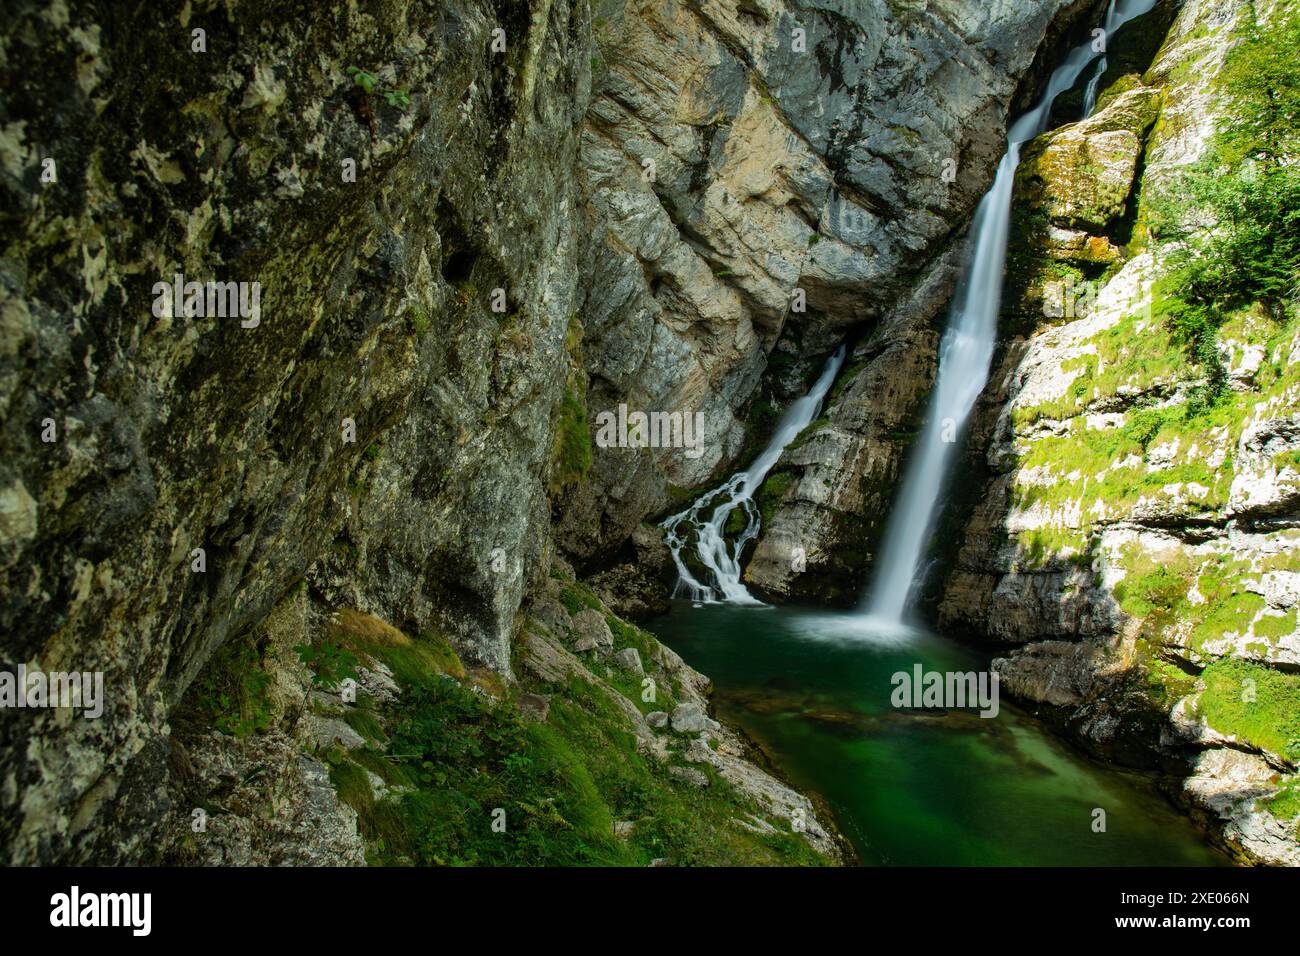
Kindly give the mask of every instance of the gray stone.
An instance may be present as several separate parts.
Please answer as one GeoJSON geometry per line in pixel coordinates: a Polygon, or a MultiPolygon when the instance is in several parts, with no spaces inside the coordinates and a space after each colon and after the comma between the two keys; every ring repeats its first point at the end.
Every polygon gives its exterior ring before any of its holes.
{"type": "Polygon", "coordinates": [[[573,616],[573,632],[576,638],[575,650],[581,652],[596,649],[613,647],[613,637],[608,624],[602,614],[592,609],[586,609],[573,616]]]}
{"type": "Polygon", "coordinates": [[[678,733],[697,733],[708,730],[713,722],[708,718],[700,704],[689,702],[677,705],[671,716],[671,728],[678,733]]]}
{"type": "Polygon", "coordinates": [[[358,696],[364,695],[376,704],[388,704],[400,697],[400,688],[387,665],[380,661],[374,661],[371,667],[357,667],[357,688],[358,696]]]}
{"type": "Polygon", "coordinates": [[[304,718],[309,739],[318,750],[325,750],[339,744],[346,749],[356,749],[366,746],[366,740],[346,723],[339,719],[309,715],[304,718]]]}
{"type": "Polygon", "coordinates": [[[519,709],[525,719],[541,723],[546,721],[548,715],[550,702],[548,697],[530,693],[525,693],[520,695],[518,702],[519,709]]]}
{"type": "Polygon", "coordinates": [[[710,786],[710,779],[703,771],[693,768],[673,766],[669,768],[669,775],[673,778],[698,788],[705,788],[710,786]]]}
{"type": "Polygon", "coordinates": [[[687,761],[693,763],[717,763],[718,757],[705,739],[697,738],[691,740],[684,756],[687,761]]]}
{"type": "Polygon", "coordinates": [[[669,715],[663,711],[655,711],[647,714],[645,720],[652,727],[658,729],[666,727],[669,722],[669,715]]]}
{"type": "Polygon", "coordinates": [[[341,717],[347,712],[348,706],[342,702],[338,695],[324,690],[315,689],[310,692],[309,699],[313,712],[321,716],[334,717],[341,717]]]}
{"type": "Polygon", "coordinates": [[[638,675],[643,675],[644,671],[640,657],[639,651],[635,648],[625,648],[616,653],[613,657],[614,662],[620,667],[633,672],[638,675]]]}

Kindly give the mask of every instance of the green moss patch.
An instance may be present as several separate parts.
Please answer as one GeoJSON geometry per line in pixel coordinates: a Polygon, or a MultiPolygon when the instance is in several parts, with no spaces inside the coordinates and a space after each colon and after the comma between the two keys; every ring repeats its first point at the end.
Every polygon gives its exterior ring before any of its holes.
{"type": "Polygon", "coordinates": [[[1300,675],[1283,673],[1272,668],[1237,659],[1214,662],[1201,675],[1206,688],[1197,702],[1197,712],[1215,729],[1222,733],[1233,735],[1251,745],[1292,760],[1300,760],[1300,675]]]}
{"type": "Polygon", "coordinates": [[[755,501],[759,509],[764,526],[770,526],[771,520],[789,488],[795,483],[796,476],[788,471],[777,470],[769,473],[755,496],[755,501]]]}

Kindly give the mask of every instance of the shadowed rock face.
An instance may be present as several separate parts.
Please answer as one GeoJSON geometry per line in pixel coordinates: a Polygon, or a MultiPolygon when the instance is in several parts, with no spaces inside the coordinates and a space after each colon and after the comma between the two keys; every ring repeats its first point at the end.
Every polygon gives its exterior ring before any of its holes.
{"type": "MultiPolygon", "coordinates": [[[[170,709],[217,645],[255,624],[309,571],[319,592],[375,610],[413,630],[434,626],[455,635],[466,655],[508,673],[508,644],[527,575],[540,569],[547,528],[544,488],[554,409],[562,394],[566,328],[575,303],[577,130],[589,82],[586,5],[388,3],[382,16],[348,5],[236,3],[228,14],[186,7],[188,20],[144,4],[21,4],[4,31],[0,214],[6,239],[0,269],[3,530],[0,615],[5,663],[105,672],[106,714],[96,722],[36,711],[3,722],[0,839],[14,862],[84,858],[132,760],[155,780],[170,709]],[[236,318],[154,317],[152,284],[179,271],[188,279],[260,282],[261,324],[245,330],[236,318]],[[344,71],[351,65],[376,74],[380,88],[363,95],[344,71]],[[501,22],[511,37],[506,55],[490,56],[490,30],[501,22]],[[388,105],[384,88],[410,91],[410,110],[388,105]],[[505,288],[507,313],[490,312],[489,291],[505,288]],[[41,184],[42,158],[56,160],[57,182],[41,184]],[[194,28],[205,29],[206,52],[191,52],[194,28]],[[40,441],[44,418],[54,419],[57,441],[40,441]],[[192,551],[205,551],[206,572],[192,572],[192,551]],[[492,548],[504,548],[503,571],[492,571],[492,548]],[[355,442],[343,441],[344,419],[355,422],[355,442]]],[[[130,856],[143,834],[118,831],[108,851],[130,856]]]]}
{"type": "MultiPolygon", "coordinates": [[[[897,449],[880,443],[927,387],[935,339],[929,327],[946,294],[947,260],[941,256],[984,191],[1003,148],[1007,108],[1047,34],[1085,5],[1061,2],[894,4],[878,3],[662,3],[633,8],[608,3],[594,12],[599,63],[583,133],[585,358],[592,414],[625,401],[633,408],[705,412],[706,453],[692,460],[678,450],[596,449],[586,492],[565,504],[558,525],[558,542],[582,562],[610,554],[647,513],[663,513],[677,498],[673,490],[699,486],[734,465],[745,439],[743,417],[773,351],[808,375],[845,336],[882,323],[889,327],[884,389],[893,393],[866,427],[854,401],[823,439],[845,447],[808,453],[835,460],[790,491],[777,526],[760,544],[749,577],[767,593],[788,593],[786,539],[797,534],[814,550],[831,543],[821,525],[874,510],[878,496],[861,486],[889,479],[897,449]],[[817,488],[826,477],[838,489],[832,502],[817,488]]],[[[829,569],[810,557],[810,580],[829,569]]]]}
{"type": "Polygon", "coordinates": [[[107,710],[96,722],[38,710],[1,723],[0,838],[12,862],[132,860],[149,844],[169,760],[168,716],[219,645],[254,632],[304,579],[315,601],[367,610],[412,633],[437,628],[468,658],[509,676],[519,607],[557,544],[584,562],[612,552],[680,486],[698,486],[733,464],[746,438],[740,420],[779,341],[788,366],[786,393],[849,331],[881,321],[885,332],[858,354],[869,366],[830,413],[847,452],[827,459],[823,477],[847,485],[829,512],[871,513],[893,473],[896,447],[880,433],[905,420],[926,387],[952,247],[1000,152],[1006,109],[1048,31],[1081,8],[1064,0],[924,4],[656,4],[641,10],[587,4],[401,0],[372,13],[350,5],[245,3],[161,13],[150,5],[64,1],[14,4],[4,35],[0,121],[0,445],[0,620],[5,666],[104,672],[107,710]],[[706,454],[595,449],[589,472],[557,455],[556,415],[577,395],[579,427],[613,406],[706,413],[706,454]],[[184,280],[259,283],[260,322],[154,310],[154,283],[184,280]],[[806,290],[807,312],[789,312],[794,288],[806,290]],[[506,30],[506,51],[492,50],[495,27],[506,30]],[[793,50],[794,28],[805,29],[806,53],[793,50]],[[363,90],[348,68],[374,75],[363,90]]]}

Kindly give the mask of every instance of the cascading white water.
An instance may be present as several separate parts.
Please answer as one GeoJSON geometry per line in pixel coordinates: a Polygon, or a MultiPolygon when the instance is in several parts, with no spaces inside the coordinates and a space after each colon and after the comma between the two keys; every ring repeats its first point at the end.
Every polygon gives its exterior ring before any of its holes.
{"type": "MultiPolygon", "coordinates": [[[[939,364],[926,422],[914,448],[884,539],[872,585],[861,612],[875,621],[896,625],[901,622],[917,579],[921,556],[929,536],[958,435],[986,382],[997,329],[1011,213],[1011,198],[1022,145],[1045,131],[1054,99],[1075,84],[1095,55],[1091,39],[1070,52],[1050,78],[1040,102],[1013,124],[1008,135],[1008,150],[1000,162],[993,185],[978,206],[968,241],[969,257],[950,309],[949,323],[939,349],[939,364]]],[[[1107,35],[1129,20],[1149,11],[1157,0],[1117,0],[1108,15],[1107,35]]]]}
{"type": "MultiPolygon", "coordinates": [[[[1098,60],[1092,77],[1085,88],[1084,99],[1084,107],[1082,118],[1087,119],[1095,109],[1099,84],[1108,67],[1108,62],[1104,52],[1098,60]]],[[[1104,41],[1108,46],[1114,27],[1114,19],[1117,0],[1110,0],[1104,24],[1104,41]]]]}
{"type": "Polygon", "coordinates": [[[746,471],[735,474],[723,485],[698,498],[688,509],[665,520],[661,525],[667,532],[665,539],[679,573],[674,595],[702,603],[726,603],[760,605],[741,582],[740,558],[747,544],[757,536],[761,527],[761,519],[753,497],[786,448],[816,417],[845,357],[845,350],[842,345],[828,360],[808,394],[793,402],[783,413],[767,446],[746,471]],[[711,584],[699,581],[685,564],[681,554],[693,532],[695,536],[697,556],[713,577],[711,584]],[[746,524],[730,548],[723,531],[736,508],[742,509],[746,524]],[[703,514],[710,507],[712,511],[706,519],[703,514]]]}

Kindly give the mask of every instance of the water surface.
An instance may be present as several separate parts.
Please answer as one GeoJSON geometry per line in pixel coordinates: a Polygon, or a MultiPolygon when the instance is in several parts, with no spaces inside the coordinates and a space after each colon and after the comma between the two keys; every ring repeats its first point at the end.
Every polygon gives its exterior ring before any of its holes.
{"type": "Polygon", "coordinates": [[[857,625],[861,618],[786,608],[752,608],[675,602],[673,612],[650,623],[650,629],[715,682],[719,714],[757,739],[796,786],[822,794],[864,863],[874,865],[1221,865],[1227,862],[1185,817],[1138,776],[1104,767],[1070,750],[1038,724],[1003,701],[997,717],[984,719],[974,711],[900,710],[891,706],[892,675],[921,663],[926,670],[985,670],[987,662],[954,641],[922,632],[873,634],[857,625]],[[1094,809],[1105,810],[1105,832],[1094,832],[1094,809]]]}

